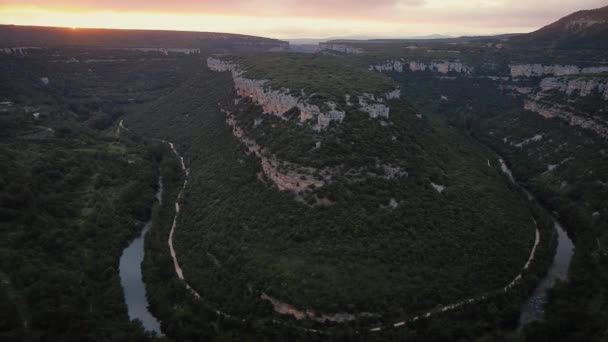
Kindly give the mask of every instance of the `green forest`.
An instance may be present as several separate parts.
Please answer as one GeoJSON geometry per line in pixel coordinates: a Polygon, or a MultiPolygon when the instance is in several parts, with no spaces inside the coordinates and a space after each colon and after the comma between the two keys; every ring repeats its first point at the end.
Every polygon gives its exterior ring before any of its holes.
{"type": "MultiPolygon", "coordinates": [[[[135,131],[176,142],[177,149],[184,154],[191,175],[181,209],[190,215],[181,215],[175,237],[177,253],[186,278],[203,297],[196,309],[215,308],[251,322],[273,322],[272,306],[258,298],[263,291],[299,307],[336,312],[382,312],[382,318],[389,320],[407,317],[424,310],[503,287],[517,274],[528,257],[534,238],[533,216],[522,196],[513,189],[501,172],[494,153],[459,135],[445,125],[431,126],[418,118],[407,103],[395,103],[394,127],[386,128],[407,140],[390,149],[392,158],[404,157],[410,175],[404,180],[368,180],[356,183],[339,180],[317,192],[330,194],[335,202],[331,207],[311,207],[295,202],[292,194],[275,192],[258,179],[259,161],[244,153],[244,148],[230,133],[225,116],[215,104],[221,98],[225,107],[233,103],[229,76],[203,70],[169,95],[126,119],[126,124],[135,131]],[[448,186],[447,193],[438,194],[430,185],[431,180],[448,186]],[[382,209],[392,197],[401,204],[397,210],[382,209]],[[436,268],[444,270],[440,275],[429,270],[436,268]],[[385,285],[381,288],[375,286],[380,278],[385,285]]],[[[336,148],[342,148],[352,141],[372,140],[382,127],[372,120],[361,120],[354,115],[345,121],[342,135],[352,140],[336,141],[336,148]]],[[[174,274],[166,249],[166,237],[156,230],[148,247],[149,255],[166,255],[147,264],[150,279],[155,273],[174,274]]],[[[167,299],[178,295],[179,283],[168,288],[151,284],[159,310],[175,319],[167,299]]],[[[354,152],[371,156],[382,148],[360,144],[354,152]]],[[[254,106],[239,104],[239,108],[250,111],[237,114],[250,118],[261,113],[254,106]]],[[[539,251],[539,263],[550,250],[551,232],[548,228],[543,250],[539,251]]],[[[495,319],[514,322],[513,311],[496,312],[495,319]]],[[[539,268],[531,273],[531,282],[513,295],[521,296],[527,293],[539,268]]],[[[190,307],[181,313],[190,320],[194,309],[190,307]]],[[[319,163],[332,162],[319,156],[312,156],[319,163]]]]}
{"type": "MultiPolygon", "coordinates": [[[[555,214],[566,227],[576,246],[576,252],[570,268],[569,281],[557,286],[552,290],[547,310],[547,321],[543,324],[535,323],[525,329],[528,338],[535,341],[576,340],[584,336],[593,340],[602,340],[606,333],[605,329],[608,318],[606,311],[607,257],[608,219],[605,213],[608,206],[608,188],[603,185],[607,183],[608,167],[607,144],[605,140],[584,129],[573,127],[556,118],[548,120],[535,113],[523,111],[523,100],[507,96],[487,80],[471,80],[464,78],[449,80],[439,80],[428,74],[409,74],[391,75],[400,81],[408,100],[420,109],[433,114],[436,118],[466,132],[504,157],[518,180],[537,197],[542,205],[555,214]],[[520,148],[519,143],[535,136],[542,136],[541,140],[530,142],[520,148]],[[448,97],[448,101],[441,101],[441,95],[448,97]],[[475,96],[481,92],[484,96],[475,96]]],[[[598,108],[600,115],[606,103],[596,95],[586,97],[566,96],[555,94],[554,101],[572,103],[584,113],[586,108],[598,108]]]]}
{"type": "MultiPolygon", "coordinates": [[[[586,60],[582,51],[498,48],[495,41],[473,40],[466,44],[391,42],[356,45],[371,52],[358,56],[310,55],[280,52],[228,54],[221,57],[242,65],[246,77],[265,80],[275,89],[284,87],[318,105],[331,100],[347,112],[343,121],[318,132],[303,124],[264,113],[258,104],[236,97],[231,74],[207,70],[204,60],[217,52],[225,53],[230,41],[213,42],[199,55],[162,54],[122,49],[68,47],[42,49],[25,56],[0,54],[0,341],[444,341],[449,340],[508,341],[605,340],[608,333],[608,145],[605,139],[556,118],[546,119],[522,108],[526,95],[514,93],[512,80],[505,79],[509,63],[556,62],[586,60]],[[146,331],[141,321],[130,321],[119,274],[120,254],[141,231],[145,221],[154,223],[145,240],[143,273],[150,313],[161,322],[162,336],[146,331]],[[560,282],[549,291],[545,320],[519,328],[520,309],[549,268],[557,245],[554,217],[566,227],[576,246],[567,282],[560,282]],[[233,133],[225,112],[233,114],[246,136],[261,146],[264,156],[317,171],[331,170],[324,185],[297,192],[279,191],[256,157],[233,133]],[[476,70],[471,74],[419,72],[372,72],[367,67],[394,58],[428,61],[447,60],[466,62],[476,70]],[[380,94],[399,87],[402,99],[387,100],[390,118],[374,119],[346,102],[366,93],[380,94]],[[276,312],[263,295],[268,295],[300,311],[347,318],[345,322],[302,320],[276,312]],[[180,208],[172,241],[186,281],[178,279],[167,244],[176,213],[176,201],[180,208]],[[535,229],[541,234],[532,262],[512,289],[502,290],[523,270],[535,242],[535,229]],[[509,181],[497,159],[504,158],[521,187],[509,181]],[[448,311],[444,306],[484,295],[483,299],[448,311]],[[189,170],[186,175],[166,142],[172,142],[189,170]],[[163,179],[163,205],[155,200],[159,176],[163,179]],[[399,170],[398,176],[385,176],[386,167],[399,170]]],[[[605,120],[606,102],[599,92],[586,96],[551,92],[543,101],[577,108],[586,118],[605,120]]],[[[515,86],[537,91],[539,79],[520,80],[515,86]]]]}
{"type": "MultiPolygon", "coordinates": [[[[143,224],[150,216],[157,184],[159,162],[171,151],[162,145],[117,132],[117,120],[133,102],[145,102],[168,86],[163,76],[149,71],[159,67],[158,61],[144,65],[136,63],[141,56],[131,56],[131,63],[122,63],[117,67],[108,62],[75,66],[59,65],[51,66],[44,55],[27,59],[1,57],[0,98],[4,99],[0,114],[0,163],[2,167],[0,178],[0,222],[1,298],[0,339],[6,341],[146,341],[152,338],[138,323],[129,321],[118,274],[118,259],[129,241],[139,234],[143,224]],[[51,81],[45,85],[41,78],[51,81]]],[[[64,59],[89,58],[86,51],[76,49],[65,51],[64,59]]],[[[175,63],[170,79],[179,78],[179,63],[175,63]]]]}

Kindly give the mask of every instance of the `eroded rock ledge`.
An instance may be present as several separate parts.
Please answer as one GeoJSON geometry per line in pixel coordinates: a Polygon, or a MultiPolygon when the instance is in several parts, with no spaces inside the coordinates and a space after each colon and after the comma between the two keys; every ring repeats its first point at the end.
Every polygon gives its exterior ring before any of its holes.
{"type": "Polygon", "coordinates": [[[369,66],[369,71],[386,72],[402,72],[409,70],[413,72],[428,71],[446,74],[451,72],[460,73],[468,75],[472,73],[474,69],[467,65],[458,61],[453,62],[447,61],[434,61],[430,62],[406,61],[404,58],[399,60],[390,60],[380,64],[369,66]]]}
{"type": "Polygon", "coordinates": [[[30,51],[40,50],[43,48],[39,47],[8,47],[6,48],[0,48],[0,53],[12,55],[16,55],[23,56],[28,55],[30,51]]]}
{"type": "Polygon", "coordinates": [[[547,119],[554,118],[558,118],[567,122],[571,125],[594,131],[595,133],[604,138],[608,138],[608,125],[604,122],[584,115],[579,113],[573,108],[567,106],[544,102],[537,99],[532,99],[524,101],[524,109],[537,113],[547,119]]]}
{"type": "Polygon", "coordinates": [[[553,65],[531,64],[517,64],[515,65],[510,65],[510,69],[511,77],[515,78],[520,77],[531,77],[554,76],[560,76],[584,74],[598,74],[608,72],[608,66],[581,67],[574,65],[553,65]]]}
{"type": "Polygon", "coordinates": [[[543,79],[540,84],[541,93],[546,93],[552,91],[558,91],[571,95],[575,94],[579,96],[584,97],[597,93],[601,95],[603,99],[608,100],[608,78],[600,77],[584,77],[551,77],[543,79]]]}
{"type": "MultiPolygon", "coordinates": [[[[231,72],[237,96],[247,97],[262,107],[264,113],[275,115],[287,120],[284,114],[293,108],[298,108],[300,112],[299,120],[301,123],[312,122],[312,129],[319,131],[325,129],[333,122],[341,123],[346,114],[345,109],[338,109],[337,104],[330,101],[324,103],[329,110],[324,111],[317,105],[311,103],[303,96],[293,96],[289,89],[283,88],[276,90],[267,85],[268,81],[245,78],[245,72],[236,64],[211,57],[206,61],[210,70],[220,72],[231,72]]],[[[399,88],[381,95],[365,94],[358,96],[358,100],[355,104],[349,103],[357,109],[368,113],[371,118],[389,118],[390,109],[385,100],[398,99],[402,93],[399,88]]],[[[346,98],[350,98],[349,94],[345,94],[346,98]]]]}
{"type": "Polygon", "coordinates": [[[327,51],[336,52],[349,55],[350,54],[363,54],[364,50],[360,48],[353,47],[345,44],[329,43],[319,43],[319,49],[322,51],[327,51]]]}
{"type": "MultiPolygon", "coordinates": [[[[562,104],[556,102],[553,97],[558,93],[563,93],[569,96],[569,100],[593,95],[601,97],[604,100],[608,100],[608,78],[599,75],[594,76],[587,73],[584,75],[573,75],[550,77],[541,79],[538,87],[535,92],[526,94],[527,99],[524,102],[524,109],[534,112],[546,118],[558,118],[565,121],[570,125],[593,131],[601,137],[608,138],[608,122],[592,112],[581,112],[581,109],[571,103],[576,101],[572,100],[562,104]]],[[[562,70],[552,70],[552,72],[563,73],[570,73],[586,69],[574,66],[570,66],[566,69],[562,70]]],[[[594,70],[601,70],[598,67],[594,70]]]]}
{"type": "MultiPolygon", "coordinates": [[[[247,136],[246,132],[240,127],[238,122],[233,113],[225,110],[222,110],[226,116],[226,122],[232,129],[232,134],[247,148],[247,152],[256,156],[260,161],[264,175],[274,184],[279,191],[288,191],[296,193],[300,193],[314,190],[320,188],[329,183],[335,178],[341,175],[344,179],[350,182],[358,182],[363,181],[368,178],[379,178],[388,180],[397,179],[410,176],[402,167],[390,164],[383,164],[378,161],[372,169],[381,171],[372,172],[368,169],[364,168],[344,170],[340,166],[331,168],[327,167],[322,169],[313,168],[278,159],[268,150],[257,144],[255,140],[247,136]]],[[[317,198],[317,205],[329,205],[331,203],[323,199],[317,198]]]]}
{"type": "Polygon", "coordinates": [[[331,170],[320,170],[308,167],[305,167],[279,160],[270,156],[252,139],[246,136],[244,131],[239,125],[233,114],[227,111],[223,110],[226,115],[226,121],[231,128],[234,136],[247,147],[247,151],[253,154],[260,159],[261,163],[262,169],[266,177],[272,181],[280,191],[288,191],[299,192],[319,188],[326,184],[331,178],[331,170]]]}
{"type": "Polygon", "coordinates": [[[342,323],[354,321],[360,318],[379,317],[379,314],[365,312],[356,314],[346,313],[334,313],[330,314],[317,312],[313,310],[300,310],[289,304],[283,302],[264,293],[262,293],[260,298],[271,303],[276,313],[283,315],[291,316],[298,320],[311,320],[323,323],[329,322],[342,323]]]}

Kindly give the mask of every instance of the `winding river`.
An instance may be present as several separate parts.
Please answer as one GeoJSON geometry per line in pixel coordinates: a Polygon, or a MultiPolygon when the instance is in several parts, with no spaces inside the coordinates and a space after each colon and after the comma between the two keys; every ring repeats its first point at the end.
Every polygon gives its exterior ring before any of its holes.
{"type": "MultiPolygon", "coordinates": [[[[574,244],[563,227],[553,215],[552,218],[555,229],[558,235],[558,243],[552,263],[543,279],[539,282],[532,295],[526,302],[522,308],[519,319],[520,328],[534,321],[542,321],[544,318],[544,310],[547,299],[547,293],[555,284],[558,280],[563,281],[567,280],[568,271],[574,252],[574,244]]],[[[502,171],[509,177],[511,182],[523,190],[526,194],[529,200],[535,200],[534,196],[517,182],[503,159],[499,159],[502,171]]]]}
{"type": "MultiPolygon", "coordinates": [[[[141,266],[144,258],[144,240],[146,233],[152,228],[152,218],[144,226],[139,236],[132,241],[127,248],[125,248],[120,259],[119,272],[125,300],[128,310],[128,315],[131,320],[140,320],[145,330],[161,335],[160,322],[149,312],[145,285],[143,281],[141,266]]],[[[159,187],[155,196],[160,205],[162,202],[162,196],[163,188],[162,177],[159,175],[159,187]]]]}
{"type": "Polygon", "coordinates": [[[559,222],[554,219],[554,225],[558,235],[558,243],[555,256],[551,265],[546,275],[541,281],[535,290],[533,294],[528,300],[523,307],[520,316],[520,327],[535,321],[539,321],[544,319],[544,309],[547,299],[547,293],[549,289],[553,287],[558,280],[565,281],[567,278],[569,268],[574,251],[574,245],[572,241],[568,236],[566,232],[559,222]]]}
{"type": "MultiPolygon", "coordinates": [[[[120,275],[130,318],[141,320],[146,330],[161,334],[159,321],[149,312],[145,286],[143,282],[141,266],[144,255],[144,237],[151,227],[151,221],[147,221],[139,237],[135,239],[124,251],[120,261],[120,275]]],[[[556,218],[552,217],[558,237],[558,244],[553,261],[545,277],[539,282],[532,295],[523,306],[520,315],[520,327],[534,321],[538,321],[544,319],[544,309],[547,299],[547,292],[559,280],[566,280],[568,271],[574,251],[574,244],[556,218]]],[[[173,244],[173,236],[177,225],[177,221],[180,211],[179,203],[188,184],[189,169],[185,165],[184,159],[178,152],[172,142],[162,141],[168,144],[180,163],[181,169],[185,176],[184,182],[178,194],[175,204],[175,214],[168,240],[168,245],[173,262],[175,271],[179,279],[184,281],[186,287],[197,299],[201,299],[200,294],[189,285],[179,264],[173,244]]],[[[407,320],[370,329],[371,332],[380,331],[390,327],[399,327],[418,320],[429,317],[435,314],[452,310],[462,306],[472,304],[486,299],[488,295],[481,295],[430,311],[407,320]]],[[[508,177],[510,181],[524,192],[530,201],[535,200],[534,196],[516,181],[504,160],[500,158],[501,169],[508,177]]],[[[536,239],[529,258],[522,271],[526,270],[534,257],[539,240],[539,231],[536,229],[536,239]]],[[[507,291],[521,279],[523,273],[519,273],[514,280],[501,290],[507,291]]],[[[159,189],[156,197],[160,204],[162,198],[162,178],[159,177],[159,189]]],[[[227,318],[236,319],[232,316],[215,308],[210,308],[219,315],[227,318]]],[[[127,130],[120,121],[118,134],[120,134],[120,128],[127,130]]],[[[307,329],[314,333],[318,330],[307,329]]]]}

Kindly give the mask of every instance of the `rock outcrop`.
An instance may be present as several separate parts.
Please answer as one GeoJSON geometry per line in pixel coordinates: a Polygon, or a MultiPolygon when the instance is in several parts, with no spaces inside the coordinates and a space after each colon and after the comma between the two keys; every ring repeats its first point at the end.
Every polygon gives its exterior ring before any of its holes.
{"type": "Polygon", "coordinates": [[[596,93],[600,94],[605,100],[608,100],[608,78],[600,77],[552,77],[543,79],[540,84],[540,88],[542,93],[553,91],[557,91],[572,95],[574,94],[583,97],[596,93]]]}
{"type": "Polygon", "coordinates": [[[608,66],[580,67],[573,65],[553,65],[531,64],[520,64],[518,65],[511,65],[510,68],[511,77],[515,78],[520,77],[531,77],[554,76],[562,76],[582,74],[598,74],[608,72],[608,66]]]}
{"type": "MultiPolygon", "coordinates": [[[[231,72],[236,90],[238,96],[250,99],[261,106],[265,113],[275,115],[285,119],[284,114],[294,108],[298,108],[300,113],[299,119],[300,123],[313,122],[313,129],[320,131],[328,127],[332,122],[341,123],[346,115],[346,111],[338,109],[336,104],[330,101],[324,103],[330,109],[322,111],[319,106],[308,102],[304,97],[292,95],[289,89],[284,88],[276,90],[267,85],[268,80],[257,80],[246,78],[244,73],[237,64],[208,57],[207,64],[210,70],[221,72],[226,71],[231,72]]],[[[358,103],[361,110],[367,112],[371,118],[388,118],[390,109],[384,102],[385,99],[395,99],[400,97],[400,88],[384,94],[384,98],[368,94],[359,97],[358,103]]]]}
{"type": "Polygon", "coordinates": [[[576,126],[593,131],[603,138],[608,138],[608,123],[588,117],[578,113],[572,108],[566,106],[546,103],[535,100],[526,100],[524,103],[524,109],[537,113],[547,119],[552,118],[559,118],[567,122],[572,126],[576,126]]]}
{"type": "Polygon", "coordinates": [[[378,101],[373,94],[366,94],[358,97],[359,101],[359,105],[361,110],[368,113],[371,118],[388,118],[389,116],[390,108],[385,105],[386,104],[381,103],[383,100],[378,101]]]}
{"type": "Polygon", "coordinates": [[[603,73],[608,73],[608,66],[583,67],[574,65],[510,64],[510,72],[513,83],[501,84],[500,88],[514,96],[524,96],[524,109],[534,112],[546,118],[559,118],[571,125],[590,130],[603,137],[608,139],[608,122],[597,116],[597,113],[589,112],[583,107],[577,107],[578,98],[597,95],[604,100],[608,100],[608,77],[603,73]],[[528,84],[524,87],[517,85],[520,80],[525,80],[528,84]],[[555,97],[556,93],[562,93],[569,96],[555,97]]]}
{"type": "Polygon", "coordinates": [[[319,43],[319,49],[322,51],[326,51],[335,52],[348,55],[351,54],[360,54],[364,53],[364,50],[360,48],[353,47],[345,44],[329,43],[319,43]]]}
{"type": "Polygon", "coordinates": [[[153,48],[139,47],[134,48],[123,48],[126,50],[134,51],[149,52],[153,52],[162,54],[167,56],[170,54],[184,54],[188,55],[195,54],[200,54],[200,49],[196,48],[153,48]]]}
{"type": "Polygon", "coordinates": [[[364,312],[364,313],[353,314],[347,313],[335,313],[331,314],[316,312],[313,310],[300,310],[289,304],[283,302],[264,293],[262,293],[260,298],[271,303],[275,312],[282,315],[291,316],[297,320],[311,320],[323,323],[327,322],[342,323],[353,321],[359,318],[366,318],[379,316],[377,314],[369,313],[364,312]]]}
{"type": "Polygon", "coordinates": [[[380,64],[369,66],[369,71],[386,72],[403,72],[407,70],[414,72],[430,71],[444,74],[451,73],[471,74],[474,69],[467,65],[458,61],[453,62],[447,61],[417,62],[419,61],[407,61],[403,59],[399,60],[390,60],[380,64]]]}
{"type": "Polygon", "coordinates": [[[280,191],[286,191],[299,192],[307,190],[311,190],[322,187],[332,177],[326,172],[321,172],[317,169],[300,166],[295,164],[277,160],[277,159],[264,153],[263,148],[252,139],[246,136],[242,128],[239,126],[237,121],[230,112],[224,111],[226,115],[226,121],[231,128],[234,136],[242,143],[246,146],[248,152],[253,154],[260,159],[262,169],[266,177],[271,180],[280,191]],[[322,179],[316,179],[316,175],[322,179]]]}
{"type": "Polygon", "coordinates": [[[572,20],[566,24],[566,28],[571,31],[574,32],[579,32],[584,30],[590,27],[595,25],[606,24],[607,22],[606,20],[602,20],[590,18],[582,18],[578,19],[572,20]]]}
{"type": "Polygon", "coordinates": [[[7,48],[0,48],[0,53],[14,55],[23,56],[28,55],[30,51],[37,50],[41,50],[41,48],[39,47],[9,47],[7,48]]]}

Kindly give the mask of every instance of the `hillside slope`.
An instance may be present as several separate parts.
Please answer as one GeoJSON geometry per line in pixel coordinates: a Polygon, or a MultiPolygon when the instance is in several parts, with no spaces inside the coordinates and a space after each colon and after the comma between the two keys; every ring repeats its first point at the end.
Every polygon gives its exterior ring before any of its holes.
{"type": "Polygon", "coordinates": [[[279,40],[245,35],[207,32],[140,30],[102,29],[48,27],[28,26],[0,25],[0,47],[50,47],[55,46],[121,48],[148,47],[167,48],[202,48],[231,51],[252,50],[266,51],[275,48],[287,48],[289,43],[279,40]]]}
{"type": "Polygon", "coordinates": [[[512,42],[517,42],[525,44],[533,44],[556,48],[582,48],[599,50],[608,48],[608,6],[601,8],[576,12],[563,18],[532,33],[511,38],[512,42]]]}

